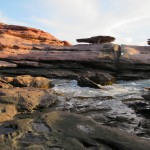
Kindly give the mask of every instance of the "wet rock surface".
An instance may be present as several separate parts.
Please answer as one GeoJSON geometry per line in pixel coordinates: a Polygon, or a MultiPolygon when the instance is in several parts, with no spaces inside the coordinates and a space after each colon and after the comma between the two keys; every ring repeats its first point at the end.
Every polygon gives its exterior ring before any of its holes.
{"type": "Polygon", "coordinates": [[[60,41],[53,36],[43,31],[37,29],[19,26],[9,25],[0,23],[0,90],[0,146],[5,150],[50,150],[48,149],[57,150],[83,150],[97,150],[101,149],[106,150],[146,150],[150,149],[150,120],[149,115],[150,111],[149,93],[142,92],[149,89],[150,80],[145,80],[130,82],[122,82],[117,80],[123,79],[127,80],[144,79],[149,79],[150,73],[149,50],[150,46],[140,46],[120,45],[108,43],[106,44],[101,44],[109,40],[98,36],[93,38],[92,44],[71,45],[66,41],[60,41]],[[66,81],[54,79],[68,79],[66,81]],[[83,88],[77,85],[84,86],[83,88]]]}
{"type": "Polygon", "coordinates": [[[1,137],[0,140],[0,146],[6,149],[41,149],[45,150],[52,149],[64,149],[68,150],[72,149],[74,150],[81,149],[86,150],[91,149],[91,150],[95,149],[96,150],[100,149],[113,150],[146,150],[150,148],[150,143],[139,138],[133,135],[130,135],[124,132],[111,128],[103,126],[91,119],[78,115],[65,112],[56,111],[50,112],[37,114],[29,118],[20,119],[16,119],[8,123],[4,123],[0,128],[1,137]]]}
{"type": "Polygon", "coordinates": [[[8,104],[8,105],[11,104],[15,105],[19,112],[20,111],[33,111],[38,108],[46,108],[50,106],[52,104],[57,100],[57,98],[52,90],[45,90],[33,88],[13,88],[13,90],[11,89],[0,89],[0,92],[3,94],[0,98],[1,103],[8,104]]]}
{"type": "MultiPolygon", "coordinates": [[[[30,87],[32,79],[31,76],[20,76],[16,77],[3,77],[8,84],[13,83],[14,79],[18,79],[21,84],[13,84],[13,88],[0,88],[0,146],[5,150],[18,149],[38,149],[42,150],[55,149],[64,149],[68,150],[73,149],[97,150],[101,149],[112,150],[131,150],[146,150],[150,148],[149,140],[150,134],[150,120],[134,109],[134,107],[139,110],[146,104],[141,105],[142,102],[148,104],[148,102],[141,97],[133,100],[132,98],[122,100],[124,96],[120,94],[121,99],[117,99],[115,93],[110,94],[113,87],[104,86],[100,89],[80,88],[82,87],[77,86],[77,81],[71,81],[67,80],[62,82],[62,80],[54,80],[51,82],[55,85],[52,90],[49,86],[49,88],[30,87]],[[136,105],[137,100],[140,104],[136,105]],[[21,86],[21,87],[14,87],[16,86],[21,86]],[[145,137],[141,138],[137,136],[145,137]],[[22,87],[23,85],[27,87],[22,87]]],[[[40,85],[41,80],[37,80],[40,85]]]]}
{"type": "Polygon", "coordinates": [[[97,88],[101,88],[100,84],[101,85],[110,85],[114,83],[115,83],[116,80],[114,76],[113,76],[108,73],[100,72],[95,72],[97,71],[93,72],[90,71],[86,72],[85,72],[84,76],[79,76],[77,80],[78,80],[78,85],[82,87],[86,87],[97,88]]]}
{"type": "MultiPolygon", "coordinates": [[[[142,111],[146,109],[149,105],[150,104],[141,97],[142,91],[139,90],[133,87],[135,83],[133,82],[124,85],[124,83],[119,85],[116,84],[116,86],[114,89],[114,85],[110,86],[101,86],[101,89],[97,89],[83,88],[76,86],[76,82],[70,82],[66,80],[65,83],[61,82],[56,83],[54,82],[57,86],[53,88],[58,92],[63,93],[58,96],[59,100],[59,101],[55,107],[55,110],[64,110],[84,115],[93,119],[103,125],[114,127],[136,134],[139,136],[145,137],[149,138],[150,136],[149,131],[148,118],[145,118],[146,112],[142,111]],[[143,103],[147,103],[146,107],[140,104],[142,104],[146,105],[143,103]],[[137,106],[138,103],[138,108],[137,106]]],[[[144,80],[143,83],[142,82],[136,83],[139,87],[143,85],[144,87],[144,80]]],[[[149,114],[148,109],[147,111],[147,115],[149,114]]],[[[147,85],[150,82],[148,81],[147,85]]]]}

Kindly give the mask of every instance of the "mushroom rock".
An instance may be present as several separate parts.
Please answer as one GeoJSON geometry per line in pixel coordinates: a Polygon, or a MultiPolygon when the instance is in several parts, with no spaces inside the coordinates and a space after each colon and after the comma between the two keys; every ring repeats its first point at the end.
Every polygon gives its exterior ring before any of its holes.
{"type": "Polygon", "coordinates": [[[75,40],[78,42],[83,42],[95,44],[108,43],[112,42],[116,39],[114,37],[108,36],[94,36],[94,37],[79,39],[75,40]]]}

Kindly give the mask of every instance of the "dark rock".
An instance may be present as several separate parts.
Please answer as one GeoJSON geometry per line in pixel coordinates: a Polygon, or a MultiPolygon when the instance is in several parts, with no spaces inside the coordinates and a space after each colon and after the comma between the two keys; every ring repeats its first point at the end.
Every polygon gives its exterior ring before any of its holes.
{"type": "Polygon", "coordinates": [[[114,41],[116,39],[114,37],[108,36],[93,36],[95,37],[81,39],[78,39],[75,41],[79,42],[83,42],[95,44],[105,43],[109,43],[114,41]]]}
{"type": "Polygon", "coordinates": [[[150,106],[149,102],[145,101],[147,100],[142,99],[130,98],[132,99],[123,100],[123,102],[133,109],[134,109],[137,114],[141,114],[143,116],[147,118],[149,118],[150,110],[150,106]]]}
{"type": "Polygon", "coordinates": [[[144,92],[146,93],[141,96],[146,100],[150,102],[150,90],[146,92],[144,92]]]}
{"type": "Polygon", "coordinates": [[[27,150],[28,149],[40,149],[40,150],[44,149],[48,150],[49,149],[53,149],[78,150],[76,149],[85,150],[91,149],[122,150],[146,150],[150,149],[150,143],[147,141],[145,141],[140,138],[122,131],[117,130],[113,128],[105,127],[94,121],[93,120],[80,115],[76,115],[71,113],[61,112],[54,111],[56,112],[44,113],[41,115],[36,115],[32,118],[28,119],[29,118],[23,119],[17,119],[13,121],[4,124],[0,126],[0,146],[3,146],[3,150],[15,148],[16,150],[23,149],[27,150]]]}
{"type": "Polygon", "coordinates": [[[96,83],[96,84],[105,85],[111,85],[116,81],[115,77],[114,77],[108,73],[100,72],[96,72],[95,75],[89,77],[89,79],[96,83]]]}
{"type": "Polygon", "coordinates": [[[91,80],[86,77],[82,76],[78,77],[78,78],[77,82],[78,80],[78,85],[82,87],[89,87],[94,88],[101,89],[100,85],[97,84],[91,80]]]}
{"type": "Polygon", "coordinates": [[[150,39],[148,39],[147,44],[150,45],[150,39]]]}
{"type": "Polygon", "coordinates": [[[116,79],[111,75],[107,73],[101,72],[96,72],[88,71],[83,73],[84,76],[82,76],[78,77],[77,82],[78,80],[78,85],[82,87],[86,87],[97,88],[101,88],[100,84],[101,85],[110,85],[114,83],[116,79]]]}

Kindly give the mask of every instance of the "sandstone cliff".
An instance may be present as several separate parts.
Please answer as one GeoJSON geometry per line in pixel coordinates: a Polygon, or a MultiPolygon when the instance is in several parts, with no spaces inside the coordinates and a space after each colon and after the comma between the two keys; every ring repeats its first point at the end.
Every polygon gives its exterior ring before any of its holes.
{"type": "Polygon", "coordinates": [[[40,46],[49,45],[65,46],[69,46],[70,45],[69,42],[65,41],[63,41],[59,40],[52,35],[48,33],[38,29],[27,27],[15,25],[9,25],[1,23],[0,24],[0,49],[34,49],[32,48],[36,45],[40,46]]]}

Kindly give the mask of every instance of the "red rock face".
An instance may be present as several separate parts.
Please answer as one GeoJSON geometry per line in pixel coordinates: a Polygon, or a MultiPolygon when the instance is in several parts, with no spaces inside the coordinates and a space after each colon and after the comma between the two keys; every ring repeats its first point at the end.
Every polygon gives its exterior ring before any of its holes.
{"type": "Polygon", "coordinates": [[[44,46],[48,45],[67,46],[71,45],[69,42],[65,41],[61,41],[56,38],[52,35],[43,31],[38,29],[21,26],[13,25],[9,25],[1,23],[0,24],[0,49],[7,49],[5,48],[14,49],[31,49],[36,45],[37,46],[46,45],[44,46]]]}

